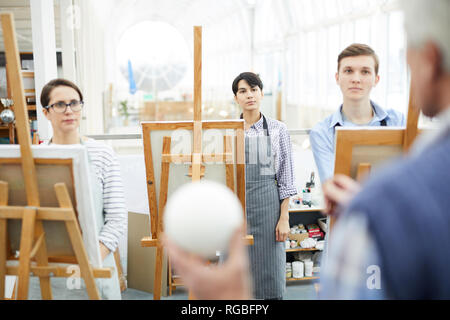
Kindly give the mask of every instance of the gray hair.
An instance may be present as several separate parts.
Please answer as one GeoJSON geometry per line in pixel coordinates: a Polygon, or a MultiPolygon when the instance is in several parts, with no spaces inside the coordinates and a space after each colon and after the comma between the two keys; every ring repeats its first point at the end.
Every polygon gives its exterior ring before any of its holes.
{"type": "Polygon", "coordinates": [[[426,41],[432,41],[440,48],[443,59],[443,67],[450,73],[450,0],[402,0],[402,7],[405,14],[405,25],[408,41],[408,46],[413,47],[419,47],[425,44],[426,41]]]}

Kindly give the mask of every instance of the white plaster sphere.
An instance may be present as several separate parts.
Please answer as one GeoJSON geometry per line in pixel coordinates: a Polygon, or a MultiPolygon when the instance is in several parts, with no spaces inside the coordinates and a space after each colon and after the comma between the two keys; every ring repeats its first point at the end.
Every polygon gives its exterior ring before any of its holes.
{"type": "Polygon", "coordinates": [[[206,259],[212,259],[216,257],[216,251],[226,252],[231,238],[235,230],[243,224],[243,209],[239,200],[235,194],[226,186],[213,181],[203,180],[202,181],[185,184],[175,191],[168,199],[164,212],[164,229],[167,237],[183,249],[189,252],[194,253],[206,259]]]}

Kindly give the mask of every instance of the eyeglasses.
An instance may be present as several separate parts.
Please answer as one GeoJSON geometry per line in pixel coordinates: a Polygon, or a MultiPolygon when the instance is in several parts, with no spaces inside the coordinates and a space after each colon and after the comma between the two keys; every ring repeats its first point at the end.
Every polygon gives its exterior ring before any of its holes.
{"type": "Polygon", "coordinates": [[[67,107],[70,107],[73,112],[80,112],[84,103],[83,101],[73,100],[69,103],[65,103],[64,101],[60,101],[46,107],[45,106],[46,109],[53,108],[53,110],[57,113],[65,113],[67,109],[67,107]]]}

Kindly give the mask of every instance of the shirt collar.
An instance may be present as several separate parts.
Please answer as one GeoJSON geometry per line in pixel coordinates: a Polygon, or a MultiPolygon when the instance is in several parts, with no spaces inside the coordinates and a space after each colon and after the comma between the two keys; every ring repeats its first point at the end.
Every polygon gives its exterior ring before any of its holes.
{"type": "MultiPolygon", "coordinates": [[[[251,126],[258,130],[263,129],[264,125],[263,127],[263,115],[260,111],[260,119],[251,126]]],[[[243,114],[241,114],[240,117],[240,119],[243,119],[243,114]]]]}
{"type": "Polygon", "coordinates": [[[374,111],[374,117],[373,121],[381,121],[386,119],[387,120],[389,116],[387,112],[377,104],[375,102],[371,101],[371,104],[374,111]]]}
{"type": "Polygon", "coordinates": [[[334,113],[333,113],[330,124],[330,128],[334,128],[338,123],[341,127],[343,124],[343,122],[342,113],[341,113],[343,105],[341,105],[338,110],[334,113]]]}
{"type": "MultiPolygon", "coordinates": [[[[388,118],[388,115],[386,111],[379,106],[379,105],[372,101],[370,101],[372,107],[374,111],[374,117],[372,121],[381,121],[388,118]]],[[[343,105],[340,106],[340,107],[332,116],[330,124],[330,128],[334,128],[338,123],[341,127],[342,126],[344,125],[344,121],[342,115],[342,111],[343,105]]]]}

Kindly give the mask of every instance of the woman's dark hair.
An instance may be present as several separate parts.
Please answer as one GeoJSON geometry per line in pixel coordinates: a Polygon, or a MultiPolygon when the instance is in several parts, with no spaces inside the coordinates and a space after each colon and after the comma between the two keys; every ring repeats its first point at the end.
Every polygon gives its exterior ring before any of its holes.
{"type": "Polygon", "coordinates": [[[249,86],[253,88],[253,87],[258,86],[261,90],[262,92],[263,88],[263,84],[261,80],[257,74],[250,72],[244,72],[235,78],[232,84],[232,89],[235,96],[236,96],[238,89],[238,84],[241,80],[245,80],[248,84],[249,86]]]}
{"type": "Polygon", "coordinates": [[[50,99],[50,94],[53,89],[60,86],[64,86],[72,88],[79,94],[81,102],[82,100],[83,102],[83,96],[80,89],[72,82],[68,80],[60,78],[59,78],[52,80],[46,84],[43,88],[41,92],[40,100],[42,107],[47,107],[49,103],[50,99]]]}

